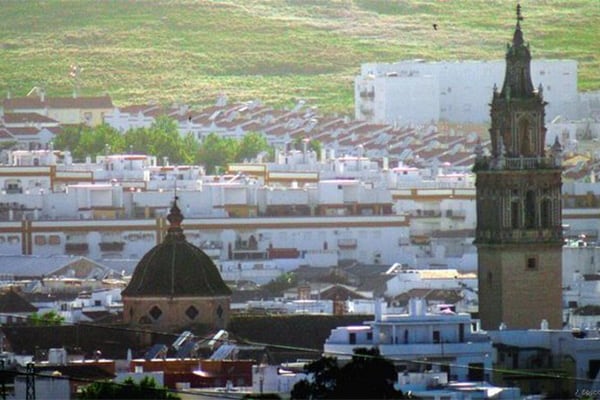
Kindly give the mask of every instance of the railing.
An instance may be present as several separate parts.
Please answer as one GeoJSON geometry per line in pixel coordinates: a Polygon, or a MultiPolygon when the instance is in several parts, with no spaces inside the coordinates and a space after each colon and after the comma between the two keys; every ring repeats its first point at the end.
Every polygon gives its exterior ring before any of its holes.
{"type": "Polygon", "coordinates": [[[474,167],[474,171],[483,170],[511,170],[534,169],[561,169],[561,165],[556,165],[553,158],[549,157],[508,157],[501,159],[497,158],[493,159],[489,157],[485,157],[480,159],[476,159],[474,167]]]}
{"type": "Polygon", "coordinates": [[[546,242],[562,242],[563,238],[562,227],[556,228],[532,229],[523,230],[519,229],[483,230],[476,230],[476,241],[479,242],[497,243],[520,242],[537,242],[541,241],[546,242]]]}

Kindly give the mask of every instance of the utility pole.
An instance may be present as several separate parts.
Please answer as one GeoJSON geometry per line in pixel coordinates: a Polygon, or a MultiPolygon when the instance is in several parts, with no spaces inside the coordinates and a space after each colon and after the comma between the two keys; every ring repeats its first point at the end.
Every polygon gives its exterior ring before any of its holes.
{"type": "Polygon", "coordinates": [[[35,371],[34,364],[35,363],[31,362],[26,364],[26,400],[35,400],[36,396],[35,391],[35,371]]]}
{"type": "Polygon", "coordinates": [[[0,395],[2,399],[2,400],[6,400],[6,385],[5,380],[7,375],[5,372],[5,360],[1,358],[0,362],[0,366],[1,380],[2,380],[1,385],[1,391],[0,395]]]}

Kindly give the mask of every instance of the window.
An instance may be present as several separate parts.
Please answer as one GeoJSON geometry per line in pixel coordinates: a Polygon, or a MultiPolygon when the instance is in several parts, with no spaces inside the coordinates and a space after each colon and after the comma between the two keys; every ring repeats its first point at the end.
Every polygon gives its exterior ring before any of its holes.
{"type": "Polygon", "coordinates": [[[433,343],[440,343],[440,332],[436,330],[434,331],[433,332],[433,343]]]}
{"type": "Polygon", "coordinates": [[[514,200],[511,204],[511,225],[512,229],[518,229],[520,226],[519,220],[520,218],[520,210],[519,203],[515,201],[514,200]]]}
{"type": "Polygon", "coordinates": [[[157,306],[153,306],[149,313],[151,317],[155,320],[158,320],[162,314],[163,313],[161,309],[157,306]]]}
{"type": "Polygon", "coordinates": [[[188,318],[192,320],[196,318],[198,316],[199,312],[196,307],[192,305],[193,306],[188,307],[185,313],[188,318]]]}
{"type": "Polygon", "coordinates": [[[356,333],[353,332],[349,334],[349,343],[352,344],[356,344],[356,333]]]}
{"type": "Polygon", "coordinates": [[[373,339],[373,333],[371,332],[367,332],[367,341],[372,341],[373,339]]]}
{"type": "Polygon", "coordinates": [[[471,381],[484,381],[485,378],[484,373],[484,364],[482,363],[469,363],[468,368],[468,380],[471,381]]]}
{"type": "Polygon", "coordinates": [[[537,258],[535,257],[528,257],[527,260],[527,269],[530,270],[536,270],[537,268],[537,258]]]}
{"type": "Polygon", "coordinates": [[[527,191],[526,195],[525,208],[525,227],[529,229],[534,228],[535,226],[536,202],[536,197],[534,191],[527,191]]]}
{"type": "Polygon", "coordinates": [[[544,228],[550,228],[552,224],[552,202],[548,199],[544,199],[541,204],[541,226],[544,228]]]}

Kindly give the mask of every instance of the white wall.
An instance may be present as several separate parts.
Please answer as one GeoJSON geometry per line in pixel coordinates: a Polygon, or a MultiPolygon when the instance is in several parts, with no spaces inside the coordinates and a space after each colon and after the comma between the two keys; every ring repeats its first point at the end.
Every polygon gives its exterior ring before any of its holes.
{"type": "MultiPolygon", "coordinates": [[[[356,78],[355,91],[356,119],[367,119],[358,112],[365,102],[373,102],[369,97],[360,97],[359,88],[369,85],[374,91],[373,101],[383,104],[390,104],[385,110],[384,122],[393,124],[399,117],[407,122],[424,123],[423,115],[439,115],[439,119],[460,122],[473,122],[482,123],[489,122],[489,103],[492,97],[494,84],[500,89],[503,83],[505,71],[505,60],[487,61],[437,62],[405,61],[389,64],[378,64],[370,63],[361,65],[361,75],[356,78]],[[437,92],[430,97],[429,103],[413,90],[414,83],[430,75],[438,80],[437,92]],[[401,93],[410,93],[415,98],[414,103],[403,97],[401,93]],[[390,73],[396,73],[398,77],[390,77],[390,73]],[[422,77],[415,80],[407,77],[422,77]],[[436,102],[440,107],[435,110],[436,102]],[[422,110],[428,106],[429,110],[422,110]],[[416,112],[417,107],[421,108],[416,112]]],[[[544,91],[544,97],[548,103],[546,107],[546,121],[549,122],[559,115],[571,119],[579,118],[577,111],[579,103],[579,96],[577,92],[577,62],[573,60],[535,60],[531,61],[531,72],[534,88],[542,84],[544,91]]],[[[422,91],[424,97],[429,90],[429,85],[424,85],[428,89],[422,91]]]]}

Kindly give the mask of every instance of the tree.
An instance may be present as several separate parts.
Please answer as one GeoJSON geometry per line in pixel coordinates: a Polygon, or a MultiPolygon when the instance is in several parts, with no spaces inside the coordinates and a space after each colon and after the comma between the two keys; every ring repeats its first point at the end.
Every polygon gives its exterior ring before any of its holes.
{"type": "Polygon", "coordinates": [[[80,399],[181,399],[176,394],[169,392],[168,388],[158,386],[153,378],[149,377],[145,377],[139,383],[135,383],[132,378],[128,378],[122,383],[118,383],[107,381],[103,381],[95,382],[83,388],[79,396],[80,399]]]}
{"type": "Polygon", "coordinates": [[[291,399],[297,399],[322,398],[332,398],[336,387],[336,384],[340,376],[340,370],[337,363],[337,358],[333,357],[321,357],[321,358],[305,366],[305,370],[312,378],[310,381],[305,379],[298,382],[294,385],[291,394],[291,399]]]}
{"type": "Polygon", "coordinates": [[[166,116],[159,116],[149,128],[138,128],[129,130],[124,134],[125,146],[133,152],[155,156],[160,160],[167,158],[171,164],[192,164],[196,162],[196,158],[199,150],[199,145],[197,141],[191,133],[187,133],[183,138],[179,132],[176,120],[166,116]]]}
{"type": "Polygon", "coordinates": [[[368,349],[364,348],[358,348],[354,350],[352,361],[341,368],[341,373],[335,388],[335,393],[337,398],[358,399],[377,398],[386,399],[397,399],[404,398],[401,392],[394,389],[394,384],[397,380],[397,372],[394,364],[381,356],[377,348],[368,349]]]}
{"type": "Polygon", "coordinates": [[[291,398],[296,399],[320,398],[327,399],[402,399],[406,398],[403,393],[394,389],[394,384],[397,379],[397,373],[393,363],[381,356],[378,349],[356,348],[350,362],[339,369],[336,357],[324,357],[307,365],[305,369],[310,378],[298,382],[292,389],[291,398]]]}
{"type": "Polygon", "coordinates": [[[81,137],[81,133],[83,128],[82,126],[72,126],[64,128],[58,135],[56,135],[53,142],[54,148],[62,150],[68,150],[72,152],[76,149],[78,144],[81,137]]]}
{"type": "Polygon", "coordinates": [[[210,133],[201,145],[198,154],[198,159],[199,163],[203,164],[207,174],[215,173],[218,167],[224,167],[235,160],[235,157],[238,152],[237,148],[239,143],[235,140],[230,138],[223,138],[214,133],[210,133]]]}
{"type": "Polygon", "coordinates": [[[179,133],[177,123],[174,119],[166,116],[159,116],[147,131],[150,141],[148,150],[149,154],[155,155],[160,158],[168,158],[171,164],[180,164],[184,163],[185,156],[184,155],[183,141],[179,133]]]}
{"type": "Polygon", "coordinates": [[[151,138],[149,134],[148,129],[144,128],[137,128],[128,130],[124,135],[125,143],[127,149],[139,154],[151,154],[150,150],[151,144],[151,138]]]}
{"type": "Polygon", "coordinates": [[[93,128],[85,126],[82,128],[78,143],[73,150],[73,157],[79,159],[83,159],[87,156],[94,156],[107,153],[113,154],[123,152],[125,145],[124,137],[116,130],[107,124],[103,124],[93,128]]]}
{"type": "Polygon", "coordinates": [[[53,310],[43,314],[34,313],[29,316],[28,320],[29,324],[38,326],[61,325],[64,321],[64,317],[63,317],[55,311],[53,310]]]}
{"type": "Polygon", "coordinates": [[[254,158],[261,153],[266,153],[270,155],[271,149],[268,143],[266,138],[263,134],[255,132],[249,132],[244,135],[239,144],[237,153],[235,159],[236,162],[242,162],[245,160],[249,160],[254,158]]]}
{"type": "Polygon", "coordinates": [[[284,291],[297,285],[298,281],[297,275],[293,272],[288,272],[280,275],[263,286],[264,289],[275,296],[281,296],[284,291]]]}
{"type": "Polygon", "coordinates": [[[197,161],[200,146],[196,138],[189,132],[182,140],[182,152],[181,156],[184,164],[196,164],[196,159],[197,161]]]}

